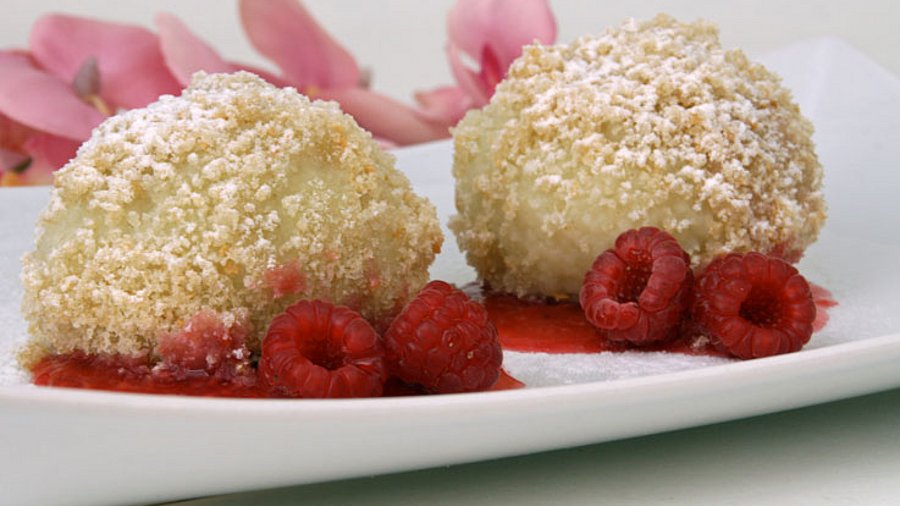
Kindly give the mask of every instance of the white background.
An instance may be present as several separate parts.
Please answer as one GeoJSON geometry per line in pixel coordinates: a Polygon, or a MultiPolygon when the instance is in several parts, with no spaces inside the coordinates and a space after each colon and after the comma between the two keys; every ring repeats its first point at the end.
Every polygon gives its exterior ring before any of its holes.
{"type": "MultiPolygon", "coordinates": [[[[551,2],[559,27],[558,41],[567,42],[580,35],[596,33],[629,17],[648,18],[659,12],[668,12],[684,21],[702,17],[720,25],[723,46],[742,47],[752,56],[805,38],[831,35],[843,38],[895,73],[900,75],[900,3],[893,0],[684,0],[674,1],[632,0],[609,1],[575,0],[556,0],[551,2]]],[[[453,82],[444,53],[446,13],[452,4],[451,0],[309,0],[304,3],[324,27],[348,48],[362,66],[373,70],[373,88],[411,104],[413,91],[453,82]]],[[[263,62],[248,43],[239,23],[236,1],[220,0],[163,0],[150,2],[100,0],[3,0],[0,18],[0,47],[25,47],[31,24],[43,13],[56,11],[153,26],[153,16],[158,10],[177,14],[191,29],[213,45],[227,59],[259,64],[263,62]]]]}

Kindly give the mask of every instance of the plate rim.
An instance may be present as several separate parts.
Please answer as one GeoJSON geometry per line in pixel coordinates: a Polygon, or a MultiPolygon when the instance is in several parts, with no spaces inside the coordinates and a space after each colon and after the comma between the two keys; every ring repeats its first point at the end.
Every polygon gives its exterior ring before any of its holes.
{"type": "MultiPolygon", "coordinates": [[[[0,385],[0,402],[24,404],[46,405],[56,403],[77,404],[81,407],[108,407],[122,406],[131,409],[183,409],[185,405],[200,411],[243,410],[237,407],[251,406],[259,413],[314,410],[343,412],[358,406],[368,410],[374,405],[408,409],[419,409],[433,405],[448,405],[520,402],[524,399],[552,398],[562,395],[599,395],[606,391],[636,390],[659,384],[685,383],[711,375],[726,376],[765,371],[782,371],[787,376],[795,376],[802,372],[811,377],[817,376],[817,369],[827,370],[820,362],[830,360],[839,354],[861,360],[882,358],[886,360],[894,353],[900,357],[900,331],[801,351],[775,357],[710,365],[688,370],[630,378],[594,381],[568,385],[546,386],[507,391],[470,393],[459,395],[426,396],[341,400],[315,400],[229,399],[98,391],[64,388],[38,387],[30,383],[0,385]],[[816,363],[811,370],[796,364],[816,363]]],[[[850,49],[854,56],[878,68],[896,84],[900,84],[900,78],[839,37],[821,36],[807,38],[777,48],[773,51],[788,50],[806,45],[838,45],[838,49],[850,49]]],[[[389,150],[398,168],[404,159],[431,155],[437,150],[452,148],[452,138],[433,141],[389,150]]],[[[0,188],[4,192],[49,192],[52,186],[0,188]]],[[[430,177],[426,168],[411,164],[402,169],[410,178],[414,172],[419,177],[430,177]]],[[[900,367],[892,383],[883,385],[883,390],[900,385],[900,367]]],[[[836,370],[840,364],[829,362],[836,370]]]]}
{"type": "MultiPolygon", "coordinates": [[[[184,412],[186,407],[194,414],[229,412],[265,417],[274,414],[301,414],[312,413],[340,415],[358,411],[419,411],[450,407],[479,407],[514,404],[565,398],[570,402],[577,398],[586,400],[631,392],[666,389],[714,377],[720,379],[751,379],[742,386],[768,382],[777,378],[803,377],[807,378],[826,377],[838,370],[851,369],[865,364],[892,361],[900,356],[900,332],[776,356],[714,365],[687,370],[629,378],[510,390],[444,395],[349,399],[242,399],[117,392],[60,387],[45,387],[32,385],[0,386],[0,402],[25,406],[60,406],[77,405],[81,410],[85,408],[159,412],[169,410],[184,412]]],[[[900,386],[900,367],[893,381],[857,394],[871,393],[900,386]]],[[[815,402],[826,402],[847,397],[839,394],[832,397],[827,395],[815,402]]]]}

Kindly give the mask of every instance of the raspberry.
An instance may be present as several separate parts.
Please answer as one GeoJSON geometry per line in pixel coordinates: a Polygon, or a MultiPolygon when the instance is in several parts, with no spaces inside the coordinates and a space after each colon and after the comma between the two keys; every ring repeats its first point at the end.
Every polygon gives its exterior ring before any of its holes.
{"type": "Polygon", "coordinates": [[[288,308],[273,320],[263,341],[259,369],[260,378],[273,394],[292,397],[321,398],[370,397],[381,395],[386,378],[383,346],[376,332],[359,314],[348,308],[317,300],[301,300],[288,308]]]}
{"type": "Polygon", "coordinates": [[[579,298],[587,319],[594,327],[607,331],[608,339],[643,344],[669,339],[676,335],[683,315],[688,307],[693,278],[688,255],[671,235],[654,227],[645,227],[627,231],[617,238],[614,247],[599,255],[586,275],[579,298]]]}
{"type": "Polygon", "coordinates": [[[451,393],[486,390],[497,381],[502,361],[502,354],[496,329],[483,306],[473,301],[463,292],[442,281],[432,281],[426,285],[392,322],[385,335],[386,359],[391,373],[405,383],[419,385],[428,393],[451,393]]]}
{"type": "Polygon", "coordinates": [[[731,254],[715,259],[698,278],[695,288],[695,299],[692,305],[692,316],[699,329],[732,355],[745,359],[762,357],[797,351],[810,339],[816,314],[816,309],[809,284],[794,267],[780,259],[756,253],[731,254]]]}

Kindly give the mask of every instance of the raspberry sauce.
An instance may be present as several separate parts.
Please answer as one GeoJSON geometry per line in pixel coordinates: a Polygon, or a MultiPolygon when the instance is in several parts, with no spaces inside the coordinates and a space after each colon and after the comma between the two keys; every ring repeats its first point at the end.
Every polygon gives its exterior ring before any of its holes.
{"type": "MultiPolygon", "coordinates": [[[[484,304],[499,333],[501,344],[504,350],[526,352],[561,353],[576,353],[619,352],[629,350],[660,351],[693,355],[707,355],[729,357],[728,353],[718,349],[705,338],[683,337],[665,342],[637,347],[623,342],[609,340],[587,321],[581,308],[577,303],[570,301],[551,302],[522,300],[512,295],[496,293],[486,290],[477,285],[468,285],[464,289],[470,296],[484,304]]],[[[810,283],[814,302],[817,308],[816,318],[813,324],[814,332],[821,330],[828,322],[828,309],[838,304],[831,292],[821,286],[810,283]]]]}
{"type": "Polygon", "coordinates": [[[823,287],[814,283],[810,283],[810,286],[814,302],[817,310],[815,319],[813,323],[813,331],[817,332],[824,328],[829,320],[828,309],[837,306],[838,304],[831,292],[823,287]]]}
{"type": "Polygon", "coordinates": [[[32,370],[35,385],[91,389],[124,392],[235,398],[259,398],[268,397],[267,393],[257,385],[255,371],[228,377],[216,377],[200,372],[190,375],[180,375],[176,378],[165,373],[154,372],[146,360],[117,355],[92,355],[77,352],[63,355],[51,355],[43,358],[32,370]]]}
{"type": "MultiPolygon", "coordinates": [[[[227,377],[214,377],[201,372],[176,378],[153,370],[146,360],[117,356],[88,355],[80,352],[70,354],[46,356],[32,370],[33,382],[37,385],[123,392],[231,398],[273,398],[257,381],[255,368],[244,374],[227,377]]],[[[526,386],[501,369],[499,378],[488,391],[496,391],[522,388],[526,386]]],[[[385,388],[385,396],[422,395],[419,390],[390,379],[385,388]]]]}
{"type": "MultiPolygon", "coordinates": [[[[503,349],[513,351],[555,353],[575,353],[618,352],[635,349],[699,355],[729,356],[703,339],[681,339],[638,348],[628,344],[609,340],[587,322],[579,305],[571,301],[553,302],[524,301],[511,295],[483,291],[479,285],[467,285],[464,289],[472,298],[483,303],[497,328],[503,349]]],[[[155,370],[146,359],[111,356],[88,355],[77,352],[72,354],[46,356],[32,370],[35,385],[80,388],[126,392],[240,398],[265,398],[270,396],[256,381],[256,369],[251,369],[241,374],[211,375],[204,373],[172,375],[155,370]]],[[[820,330],[828,321],[827,310],[838,304],[830,292],[819,285],[811,284],[817,314],[813,329],[820,330]]],[[[419,390],[390,379],[385,387],[385,396],[420,395],[419,390]]],[[[501,369],[500,378],[489,390],[519,389],[524,385],[501,369]]]]}
{"type": "MultiPolygon", "coordinates": [[[[577,303],[568,301],[552,302],[526,301],[511,295],[488,292],[482,295],[483,302],[498,331],[503,349],[512,351],[554,353],[576,353],[619,352],[628,350],[659,351],[696,355],[729,356],[711,345],[706,339],[684,338],[636,347],[626,342],[609,340],[587,321],[581,308],[577,303]]],[[[469,287],[466,292],[473,293],[473,289],[469,287]]]]}

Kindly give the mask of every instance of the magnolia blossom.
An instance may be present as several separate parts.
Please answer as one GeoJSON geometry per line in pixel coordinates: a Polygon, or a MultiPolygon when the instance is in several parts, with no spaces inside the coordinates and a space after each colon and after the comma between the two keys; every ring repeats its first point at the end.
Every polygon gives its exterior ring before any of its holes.
{"type": "Polygon", "coordinates": [[[35,24],[29,38],[29,51],[0,51],[0,180],[0,184],[32,184],[49,182],[52,171],[61,166],[74,155],[78,146],[105,117],[123,108],[141,107],[165,93],[175,93],[181,88],[165,67],[156,36],[143,28],[60,15],[51,15],[40,18],[35,24]]]}
{"type": "Polygon", "coordinates": [[[49,183],[52,172],[73,157],[78,147],[104,118],[121,110],[145,106],[163,94],[179,93],[181,86],[166,66],[156,34],[140,27],[61,15],[48,15],[37,20],[30,34],[28,52],[16,51],[0,53],[0,122],[2,126],[0,168],[0,185],[49,183]]]}
{"type": "Polygon", "coordinates": [[[159,14],[156,19],[166,63],[182,84],[187,84],[192,74],[198,70],[213,72],[229,72],[241,69],[251,71],[279,86],[291,86],[310,97],[337,101],[345,112],[353,116],[361,126],[389,144],[410,144],[448,136],[446,127],[423,118],[412,108],[386,96],[368,89],[366,80],[352,55],[319,26],[305,8],[295,0],[241,0],[239,4],[241,22],[250,41],[255,48],[278,67],[280,74],[275,75],[260,69],[225,61],[214,49],[190,32],[188,28],[171,14],[159,14]]]}
{"type": "Polygon", "coordinates": [[[522,46],[536,42],[547,44],[555,42],[557,32],[555,19],[546,0],[459,0],[449,13],[447,54],[453,74],[458,84],[416,93],[416,98],[421,106],[420,114],[431,120],[449,126],[455,125],[469,109],[482,107],[488,103],[496,86],[504,77],[511,63],[522,53],[522,46]],[[477,63],[477,69],[467,65],[466,60],[477,63]]]}
{"type": "Polygon", "coordinates": [[[28,51],[0,51],[0,185],[48,183],[53,172],[73,157],[78,147],[104,118],[121,110],[146,106],[164,94],[178,94],[195,71],[222,72],[249,70],[279,86],[292,86],[311,97],[335,100],[365,128],[388,144],[409,144],[446,136],[446,127],[423,118],[414,108],[367,89],[358,65],[351,55],[321,28],[297,0],[241,0],[240,7],[241,21],[253,45],[280,68],[280,76],[249,66],[224,60],[213,48],[192,33],[178,18],[164,12],[155,17],[159,35],[141,27],[62,15],[48,15],[37,20],[30,35],[28,51]]]}
{"type": "Polygon", "coordinates": [[[280,70],[282,82],[295,87],[310,97],[337,101],[345,112],[353,116],[360,125],[370,131],[376,137],[401,145],[416,143],[448,136],[446,127],[432,122],[418,114],[415,109],[384,95],[367,89],[367,82],[352,56],[323,30],[297,0],[241,0],[239,5],[242,24],[250,41],[259,52],[275,63],[280,70]]]}
{"type": "Polygon", "coordinates": [[[320,27],[298,0],[239,0],[240,19],[251,44],[278,68],[278,74],[224,59],[175,16],[162,12],[155,17],[158,35],[142,27],[62,15],[48,15],[37,20],[30,35],[28,51],[0,51],[0,185],[45,183],[51,180],[52,172],[73,157],[78,147],[104,118],[121,110],[146,106],[164,94],[178,94],[196,71],[216,72],[251,71],[278,86],[292,86],[310,97],[337,101],[359,124],[388,145],[416,143],[449,136],[448,130],[467,109],[486,104],[511,61],[521,53],[521,45],[535,41],[552,42],[555,38],[555,22],[545,0],[460,0],[450,12],[448,57],[459,85],[417,94],[421,108],[417,109],[369,89],[364,74],[351,54],[320,27]],[[480,63],[478,72],[463,63],[463,56],[480,63]]]}

